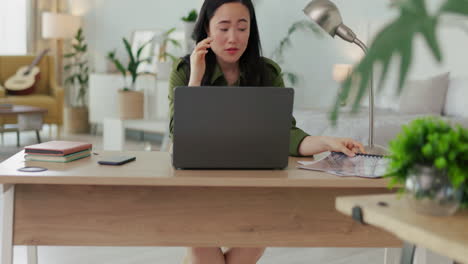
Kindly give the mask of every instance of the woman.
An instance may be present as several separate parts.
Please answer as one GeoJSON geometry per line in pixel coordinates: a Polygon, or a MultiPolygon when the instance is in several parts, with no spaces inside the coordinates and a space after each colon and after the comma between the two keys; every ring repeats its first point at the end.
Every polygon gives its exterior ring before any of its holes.
{"type": "MultiPolygon", "coordinates": [[[[192,54],[185,57],[175,63],[170,77],[169,94],[171,119],[170,126],[171,136],[173,131],[173,122],[174,88],[178,86],[269,86],[284,87],[281,70],[276,63],[268,59],[261,57],[261,47],[255,13],[251,0],[205,0],[200,12],[199,18],[194,30],[194,36],[197,44],[192,54]]],[[[364,152],[363,145],[351,139],[327,137],[323,136],[311,136],[295,126],[294,118],[291,129],[290,156],[307,156],[326,151],[339,151],[353,157],[357,151],[364,152]]],[[[217,264],[227,263],[232,264],[245,264],[256,263],[263,254],[265,248],[231,248],[224,253],[221,248],[189,248],[189,257],[192,264],[204,263],[217,264]]]]}

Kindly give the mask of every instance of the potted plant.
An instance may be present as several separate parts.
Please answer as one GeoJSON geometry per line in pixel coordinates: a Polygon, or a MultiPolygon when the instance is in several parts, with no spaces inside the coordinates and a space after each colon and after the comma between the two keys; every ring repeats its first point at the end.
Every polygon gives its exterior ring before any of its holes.
{"type": "Polygon", "coordinates": [[[87,47],[83,34],[83,30],[80,28],[72,41],[71,51],[63,56],[67,62],[63,69],[66,77],[64,83],[65,88],[71,93],[72,97],[71,105],[65,108],[65,130],[69,133],[87,133],[89,130],[88,113],[86,96],[88,91],[89,71],[88,63],[86,55],[87,47]]]}
{"type": "Polygon", "coordinates": [[[426,0],[407,0],[403,1],[393,1],[391,6],[399,10],[400,15],[379,31],[369,47],[367,54],[353,70],[352,74],[348,78],[342,85],[342,91],[336,99],[330,118],[335,124],[339,114],[339,109],[341,102],[346,100],[350,93],[350,90],[356,85],[358,89],[357,95],[354,99],[353,112],[357,112],[359,108],[361,99],[365,96],[369,79],[373,73],[373,69],[376,64],[382,69],[380,75],[377,90],[380,90],[389,73],[389,70],[394,58],[397,57],[399,61],[399,77],[397,89],[400,93],[404,86],[412,61],[412,56],[414,47],[413,42],[420,34],[426,43],[435,59],[440,63],[443,59],[440,42],[443,39],[438,37],[438,26],[442,24],[441,19],[447,15],[457,15],[466,18],[468,17],[468,6],[466,1],[454,0],[443,0],[436,10],[430,11],[426,5],[426,0]]]}
{"type": "Polygon", "coordinates": [[[170,36],[177,28],[172,28],[162,34],[159,41],[159,51],[156,64],[157,74],[158,79],[165,80],[169,78],[170,71],[173,63],[176,57],[168,52],[168,48],[169,44],[173,45],[180,48],[182,46],[178,40],[174,39],[170,36]]]}
{"type": "MultiPolygon", "coordinates": [[[[287,48],[289,48],[292,46],[291,37],[293,34],[299,30],[309,30],[316,34],[317,36],[321,36],[321,32],[319,28],[312,22],[308,20],[300,20],[295,22],[289,27],[287,35],[281,39],[278,46],[274,50],[272,56],[276,61],[280,65],[284,63],[284,56],[283,54],[287,48]]],[[[282,77],[287,81],[294,87],[297,83],[299,78],[297,74],[292,72],[284,71],[282,73],[282,77]]]]}
{"type": "Polygon", "coordinates": [[[143,62],[149,62],[152,58],[147,58],[141,59],[141,53],[144,48],[154,40],[150,40],[137,49],[136,55],[133,54],[131,45],[127,39],[123,37],[123,41],[129,60],[126,69],[123,65],[115,56],[115,51],[108,52],[107,58],[112,62],[113,62],[118,71],[122,74],[125,86],[119,91],[120,113],[120,119],[139,119],[143,118],[144,110],[144,97],[143,92],[136,91],[135,86],[136,81],[139,74],[137,71],[139,65],[143,62]],[[130,83],[128,83],[127,73],[130,73],[130,83]]]}
{"type": "Polygon", "coordinates": [[[195,42],[192,37],[196,21],[198,17],[198,14],[196,9],[192,9],[187,15],[187,16],[182,17],[181,20],[183,21],[184,27],[185,38],[186,50],[187,53],[191,53],[193,49],[195,46],[195,42]]]}
{"type": "Polygon", "coordinates": [[[433,117],[427,117],[415,120],[408,125],[403,127],[403,129],[394,140],[390,142],[390,160],[387,177],[391,178],[391,185],[400,184],[404,186],[409,202],[416,211],[436,215],[449,215],[454,213],[460,205],[464,207],[468,207],[468,130],[458,125],[453,127],[441,119],[433,117]]]}

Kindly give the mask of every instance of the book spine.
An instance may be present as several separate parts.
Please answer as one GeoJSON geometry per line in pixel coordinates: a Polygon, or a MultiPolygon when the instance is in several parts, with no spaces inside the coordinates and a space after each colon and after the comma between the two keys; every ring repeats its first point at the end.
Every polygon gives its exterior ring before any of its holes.
{"type": "Polygon", "coordinates": [[[63,151],[63,154],[66,155],[73,153],[82,151],[87,150],[92,148],[92,144],[87,144],[87,145],[75,147],[75,148],[68,149],[63,151]]]}

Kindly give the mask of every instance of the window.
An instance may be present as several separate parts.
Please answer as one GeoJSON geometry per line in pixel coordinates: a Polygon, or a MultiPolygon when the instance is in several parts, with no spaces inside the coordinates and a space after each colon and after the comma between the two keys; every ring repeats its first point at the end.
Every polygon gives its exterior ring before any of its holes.
{"type": "Polygon", "coordinates": [[[22,55],[27,53],[27,0],[0,0],[0,55],[22,55]]]}

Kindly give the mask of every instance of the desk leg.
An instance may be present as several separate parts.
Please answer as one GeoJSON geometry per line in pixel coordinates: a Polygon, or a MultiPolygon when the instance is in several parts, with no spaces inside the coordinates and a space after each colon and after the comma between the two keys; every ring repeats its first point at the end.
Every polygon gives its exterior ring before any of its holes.
{"type": "Polygon", "coordinates": [[[400,264],[413,264],[414,256],[415,251],[416,247],[414,244],[410,244],[406,242],[405,241],[404,246],[402,252],[400,264]]]}
{"type": "Polygon", "coordinates": [[[15,186],[12,184],[3,184],[3,219],[2,242],[2,264],[13,264],[13,231],[14,209],[14,194],[15,186]]]}
{"type": "Polygon", "coordinates": [[[27,246],[27,264],[36,264],[38,263],[37,246],[27,246]]]}

